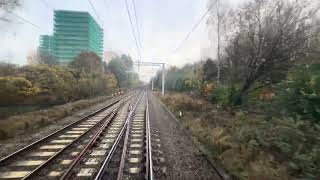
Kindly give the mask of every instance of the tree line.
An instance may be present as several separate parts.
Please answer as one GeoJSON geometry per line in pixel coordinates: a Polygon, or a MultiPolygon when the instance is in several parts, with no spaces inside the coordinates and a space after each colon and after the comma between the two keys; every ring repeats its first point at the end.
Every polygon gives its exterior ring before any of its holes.
{"type": "MultiPolygon", "coordinates": [[[[320,66],[320,48],[320,21],[317,15],[319,8],[309,1],[261,0],[255,0],[245,4],[239,8],[230,9],[222,13],[220,7],[219,16],[219,23],[220,35],[224,42],[219,45],[219,59],[208,59],[179,69],[175,67],[169,69],[166,73],[166,86],[167,90],[190,91],[206,97],[213,102],[229,108],[236,108],[240,106],[247,106],[251,103],[266,102],[272,102],[283,108],[282,115],[289,115],[298,118],[307,119],[319,122],[320,112],[320,87],[320,66]]],[[[155,77],[155,81],[161,88],[161,78],[160,73],[155,77]]],[[[214,14],[209,18],[208,24],[212,23],[210,20],[214,14]]]]}
{"type": "MultiPolygon", "coordinates": [[[[210,4],[218,1],[217,6],[210,11],[210,16],[207,22],[212,34],[216,33],[220,36],[216,43],[218,52],[216,58],[208,59],[179,68],[173,67],[166,71],[166,90],[186,92],[175,96],[163,96],[164,102],[171,102],[172,109],[178,114],[179,111],[185,111],[186,116],[181,117],[192,134],[209,149],[215,160],[219,161],[234,179],[320,179],[320,148],[319,144],[320,116],[320,23],[317,2],[282,0],[253,0],[237,8],[232,9],[222,5],[222,0],[209,0],[210,4]],[[201,98],[205,99],[215,106],[206,105],[203,101],[197,102],[201,98]],[[185,95],[186,93],[193,94],[194,98],[185,95]]],[[[161,88],[161,74],[159,73],[154,79],[158,87],[161,88]]]]}
{"type": "Polygon", "coordinates": [[[41,55],[41,59],[32,65],[20,66],[14,64],[2,63],[0,65],[0,105],[4,106],[8,105],[25,104],[59,104],[100,95],[110,94],[118,88],[129,88],[138,84],[139,82],[138,76],[134,73],[129,73],[133,67],[133,63],[131,57],[126,55],[112,59],[109,64],[104,63],[99,56],[92,52],[83,52],[74,58],[72,62],[66,65],[59,65],[54,57],[51,56],[41,55]]]}

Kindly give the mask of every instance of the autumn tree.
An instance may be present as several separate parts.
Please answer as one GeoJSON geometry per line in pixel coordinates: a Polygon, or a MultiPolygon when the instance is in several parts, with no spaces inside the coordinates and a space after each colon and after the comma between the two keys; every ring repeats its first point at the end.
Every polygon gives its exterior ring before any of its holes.
{"type": "Polygon", "coordinates": [[[207,21],[207,24],[209,28],[209,36],[213,46],[216,46],[216,64],[215,62],[216,68],[216,78],[217,84],[219,84],[221,76],[222,62],[222,52],[224,45],[226,29],[226,25],[227,17],[229,9],[227,4],[224,2],[220,0],[210,0],[208,4],[208,8],[210,16],[209,17],[207,21]]]}
{"type": "MultiPolygon", "coordinates": [[[[166,71],[165,88],[169,90],[182,91],[190,91],[193,93],[201,93],[203,86],[203,82],[205,78],[202,77],[204,76],[203,69],[203,62],[199,62],[199,63],[192,64],[188,64],[182,67],[183,68],[172,67],[167,70],[166,71]]],[[[160,88],[162,87],[162,71],[158,71],[157,76],[153,79],[156,86],[160,88]]]]}
{"type": "Polygon", "coordinates": [[[136,85],[139,81],[137,74],[133,72],[133,62],[130,56],[124,55],[120,56],[122,57],[117,57],[112,59],[109,63],[108,66],[109,71],[114,74],[120,87],[128,86],[132,86],[136,85]]]}
{"type": "Polygon", "coordinates": [[[10,76],[16,73],[18,67],[17,65],[3,62],[0,62],[0,77],[3,76],[10,76]]]}
{"type": "Polygon", "coordinates": [[[103,65],[101,59],[96,53],[92,52],[81,52],[70,64],[69,66],[73,68],[87,73],[90,72],[102,72],[103,70],[103,65]]]}
{"type": "Polygon", "coordinates": [[[40,90],[38,87],[33,86],[31,82],[25,78],[23,77],[0,77],[0,96],[1,102],[0,100],[0,105],[6,105],[21,102],[27,98],[33,97],[33,96],[37,94],[40,90]]]}
{"type": "Polygon", "coordinates": [[[217,76],[217,64],[211,59],[207,59],[203,65],[203,77],[204,81],[212,81],[212,82],[214,81],[216,76],[217,76]]]}
{"type": "Polygon", "coordinates": [[[50,66],[54,65],[58,65],[59,64],[57,60],[53,55],[48,52],[43,51],[43,52],[40,51],[39,55],[37,57],[37,63],[40,64],[45,64],[50,66]]]}
{"type": "MultiPolygon", "coordinates": [[[[310,22],[318,9],[313,9],[304,2],[279,0],[274,1],[262,0],[256,0],[249,3],[243,8],[233,14],[234,24],[230,29],[235,31],[229,45],[226,49],[226,59],[233,68],[237,63],[237,68],[241,68],[243,75],[243,82],[233,104],[237,105],[241,104],[243,96],[249,93],[253,89],[257,89],[269,85],[272,81],[277,80],[279,74],[286,73],[290,67],[292,67],[299,58],[307,56],[310,52],[310,47],[309,45],[310,39],[315,37],[318,32],[313,31],[312,27],[310,22]]],[[[236,72],[240,69],[234,69],[236,72]]]]}
{"type": "Polygon", "coordinates": [[[78,71],[78,85],[76,88],[76,94],[81,97],[85,97],[92,96],[99,94],[101,94],[112,91],[117,85],[117,81],[113,74],[107,69],[108,67],[102,62],[100,57],[96,53],[92,52],[82,52],[71,62],[69,66],[74,69],[78,71]]]}

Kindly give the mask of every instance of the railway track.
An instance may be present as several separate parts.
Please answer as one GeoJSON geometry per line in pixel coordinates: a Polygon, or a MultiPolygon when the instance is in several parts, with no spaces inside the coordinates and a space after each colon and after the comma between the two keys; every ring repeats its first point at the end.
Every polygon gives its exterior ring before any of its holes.
{"type": "MultiPolygon", "coordinates": [[[[0,160],[0,179],[44,179],[48,180],[53,179],[67,180],[72,179],[117,180],[143,180],[166,179],[167,175],[167,166],[159,132],[154,121],[150,122],[149,117],[149,109],[147,93],[139,90],[129,95],[115,100],[106,106],[47,136],[15,152],[0,160]]],[[[220,175],[219,171],[215,169],[218,173],[220,175]]]]}
{"type": "MultiPolygon", "coordinates": [[[[46,176],[53,177],[59,175],[59,171],[48,171],[50,165],[60,156],[69,150],[75,147],[77,148],[69,156],[77,156],[78,150],[82,148],[81,143],[85,143],[87,139],[91,137],[97,129],[110,120],[114,115],[116,110],[119,108],[120,104],[128,100],[128,96],[114,100],[113,102],[102,108],[53,133],[29,145],[5,157],[0,160],[0,179],[35,179],[34,177],[43,173],[47,173],[46,176]]],[[[73,159],[66,159],[59,163],[67,165],[73,159]]]]}
{"type": "Polygon", "coordinates": [[[141,99],[133,109],[132,112],[133,112],[131,116],[128,116],[128,120],[125,131],[122,132],[121,136],[119,136],[120,145],[114,149],[106,159],[99,172],[95,178],[96,180],[105,179],[115,180],[130,179],[144,179],[153,180],[153,175],[152,152],[150,141],[150,128],[148,110],[148,106],[146,94],[144,93],[141,98],[141,99]]]}
{"type": "Polygon", "coordinates": [[[0,160],[0,179],[97,179],[153,179],[152,154],[151,137],[148,110],[147,96],[145,92],[138,93],[130,97],[116,100],[105,107],[76,122],[71,124],[24,148],[0,160]]]}
{"type": "Polygon", "coordinates": [[[106,127],[101,128],[90,141],[86,147],[82,150],[77,158],[68,168],[60,178],[61,179],[93,179],[97,180],[104,179],[152,179],[152,169],[151,146],[149,143],[150,130],[148,122],[147,100],[145,91],[129,103],[125,104],[119,111],[112,122],[106,127]]]}

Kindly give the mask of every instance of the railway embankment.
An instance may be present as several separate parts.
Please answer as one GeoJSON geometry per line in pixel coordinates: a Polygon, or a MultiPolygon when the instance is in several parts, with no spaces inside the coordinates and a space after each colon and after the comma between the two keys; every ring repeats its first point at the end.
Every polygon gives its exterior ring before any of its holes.
{"type": "Polygon", "coordinates": [[[106,105],[111,101],[120,96],[103,96],[87,100],[82,100],[62,105],[56,106],[46,109],[13,116],[0,120],[0,157],[3,157],[11,152],[15,151],[23,147],[28,144],[37,140],[81,118],[106,105]]]}
{"type": "Polygon", "coordinates": [[[175,93],[171,92],[163,96],[157,93],[155,93],[177,118],[178,120],[186,130],[199,144],[209,159],[222,165],[229,175],[236,179],[286,179],[303,178],[318,179],[320,176],[319,165],[320,151],[318,134],[320,127],[316,125],[305,122],[296,122],[292,119],[288,119],[267,118],[267,113],[263,112],[258,114],[239,109],[232,112],[221,109],[217,109],[217,106],[197,97],[182,93],[175,93]]]}

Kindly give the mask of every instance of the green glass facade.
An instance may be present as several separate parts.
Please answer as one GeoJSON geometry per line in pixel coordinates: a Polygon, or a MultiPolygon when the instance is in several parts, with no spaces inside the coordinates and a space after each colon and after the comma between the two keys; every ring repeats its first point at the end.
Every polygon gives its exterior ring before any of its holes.
{"type": "MultiPolygon", "coordinates": [[[[85,12],[59,10],[54,12],[54,25],[53,44],[50,51],[58,60],[61,64],[65,64],[71,62],[80,52],[85,51],[90,51],[94,52],[102,58],[103,54],[103,30],[92,17],[89,13],[85,12]]],[[[46,47],[46,44],[42,45],[40,41],[40,47],[46,47]]]]}
{"type": "Polygon", "coordinates": [[[54,41],[53,36],[45,35],[41,35],[40,38],[40,43],[39,50],[42,52],[53,54],[54,41]]]}

